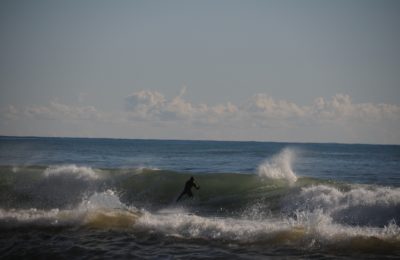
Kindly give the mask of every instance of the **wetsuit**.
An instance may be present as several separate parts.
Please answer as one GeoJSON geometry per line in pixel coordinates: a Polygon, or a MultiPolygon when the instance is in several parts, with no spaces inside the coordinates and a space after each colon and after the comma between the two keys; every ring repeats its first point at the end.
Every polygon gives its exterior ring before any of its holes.
{"type": "Polygon", "coordinates": [[[187,194],[189,197],[193,197],[193,192],[192,194],[191,188],[194,187],[197,189],[199,189],[199,185],[198,187],[194,182],[194,179],[192,178],[190,179],[186,182],[185,187],[183,191],[178,198],[177,201],[179,201],[183,195],[187,194]]]}

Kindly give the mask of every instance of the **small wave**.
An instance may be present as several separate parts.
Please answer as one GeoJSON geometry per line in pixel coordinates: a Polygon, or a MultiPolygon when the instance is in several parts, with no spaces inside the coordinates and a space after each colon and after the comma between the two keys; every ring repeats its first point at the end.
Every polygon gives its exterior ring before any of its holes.
{"type": "Polygon", "coordinates": [[[44,175],[47,177],[58,176],[67,175],[71,177],[87,180],[95,180],[99,178],[99,175],[90,167],[71,165],[62,165],[60,166],[51,166],[47,168],[44,172],[44,175]]]}
{"type": "Polygon", "coordinates": [[[294,150],[287,148],[280,152],[280,153],[265,161],[260,165],[258,166],[257,170],[257,174],[261,177],[272,179],[282,179],[288,181],[291,185],[297,181],[297,176],[293,171],[291,165],[295,155],[294,150]]]}

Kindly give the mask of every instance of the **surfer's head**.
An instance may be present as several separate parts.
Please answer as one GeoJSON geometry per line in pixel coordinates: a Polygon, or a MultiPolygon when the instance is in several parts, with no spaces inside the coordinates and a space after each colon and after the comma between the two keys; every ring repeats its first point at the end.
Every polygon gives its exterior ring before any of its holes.
{"type": "Polygon", "coordinates": [[[194,181],[194,177],[192,175],[190,179],[192,181],[194,181]]]}

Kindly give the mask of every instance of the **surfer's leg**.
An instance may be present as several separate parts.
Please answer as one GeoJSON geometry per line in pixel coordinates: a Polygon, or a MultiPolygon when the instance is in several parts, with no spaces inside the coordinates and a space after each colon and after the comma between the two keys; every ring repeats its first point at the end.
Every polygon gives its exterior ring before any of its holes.
{"type": "Polygon", "coordinates": [[[177,203],[186,192],[184,190],[177,199],[176,201],[177,203]]]}

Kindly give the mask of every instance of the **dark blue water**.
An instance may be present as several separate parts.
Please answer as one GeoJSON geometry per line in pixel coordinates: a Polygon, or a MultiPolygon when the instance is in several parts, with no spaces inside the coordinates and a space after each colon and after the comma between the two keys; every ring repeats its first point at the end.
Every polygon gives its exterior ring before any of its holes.
{"type": "Polygon", "coordinates": [[[253,174],[263,161],[277,154],[285,148],[290,149],[294,154],[292,165],[294,171],[297,176],[311,177],[355,183],[376,184],[395,186],[400,186],[400,146],[394,145],[331,144],[274,143],[270,142],[244,142],[149,140],[103,139],[63,138],[30,138],[0,137],[0,165],[57,165],[72,164],[100,168],[133,168],[142,167],[183,172],[210,173],[244,173],[253,174]]]}

